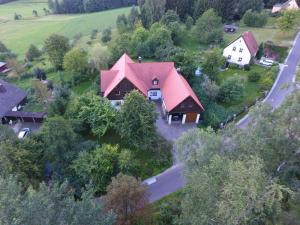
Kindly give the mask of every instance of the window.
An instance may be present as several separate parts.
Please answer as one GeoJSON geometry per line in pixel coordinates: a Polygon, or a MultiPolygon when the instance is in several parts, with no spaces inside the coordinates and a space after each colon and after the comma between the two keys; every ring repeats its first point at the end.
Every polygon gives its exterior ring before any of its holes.
{"type": "Polygon", "coordinates": [[[231,59],[232,56],[230,55],[228,55],[227,59],[231,59]]]}
{"type": "Polygon", "coordinates": [[[116,91],[116,93],[114,93],[118,96],[122,94],[121,93],[120,91],[116,91]]]}
{"type": "Polygon", "coordinates": [[[232,47],[234,48],[231,50],[236,51],[236,47],[232,47]]]}
{"type": "Polygon", "coordinates": [[[157,92],[152,92],[151,91],[150,96],[156,97],[154,96],[157,96],[157,92]]]}
{"type": "Polygon", "coordinates": [[[238,60],[240,63],[242,61],[242,57],[241,56],[238,60]]]}
{"type": "Polygon", "coordinates": [[[158,85],[159,84],[159,80],[158,79],[154,79],[153,81],[152,79],[152,84],[154,85],[158,85]]]}
{"type": "Polygon", "coordinates": [[[239,51],[241,54],[243,52],[243,48],[240,48],[239,51]]]}

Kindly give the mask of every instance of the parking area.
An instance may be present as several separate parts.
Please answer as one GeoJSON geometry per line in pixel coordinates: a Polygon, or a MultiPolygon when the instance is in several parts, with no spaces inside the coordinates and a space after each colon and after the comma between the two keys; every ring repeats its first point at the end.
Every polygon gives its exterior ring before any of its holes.
{"type": "Polygon", "coordinates": [[[187,131],[196,127],[196,125],[197,124],[193,123],[182,124],[181,121],[176,122],[172,122],[172,123],[170,126],[167,122],[165,118],[163,118],[163,114],[161,109],[161,105],[160,103],[156,103],[156,110],[158,114],[158,117],[156,122],[156,126],[158,133],[164,137],[166,139],[170,141],[175,142],[181,135],[187,131]]]}

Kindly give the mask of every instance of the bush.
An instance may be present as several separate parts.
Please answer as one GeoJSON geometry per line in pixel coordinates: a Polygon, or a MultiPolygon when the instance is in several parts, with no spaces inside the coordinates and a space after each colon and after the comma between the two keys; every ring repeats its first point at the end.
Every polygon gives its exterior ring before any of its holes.
{"type": "Polygon", "coordinates": [[[190,30],[194,24],[194,19],[190,16],[188,16],[185,22],[186,28],[188,30],[190,30]]]}
{"type": "Polygon", "coordinates": [[[266,91],[264,90],[269,90],[272,86],[273,85],[273,81],[271,77],[266,77],[262,79],[259,83],[261,86],[261,90],[266,91]]]}
{"type": "Polygon", "coordinates": [[[46,80],[46,74],[44,70],[37,67],[37,69],[36,67],[33,71],[33,73],[36,78],[36,79],[41,80],[46,80]]]}
{"type": "Polygon", "coordinates": [[[30,72],[26,72],[22,74],[21,75],[21,79],[26,79],[35,77],[34,76],[34,74],[30,72]]]}
{"type": "Polygon", "coordinates": [[[31,44],[27,52],[26,53],[26,59],[29,61],[33,61],[35,59],[40,57],[41,56],[41,52],[40,51],[35,45],[31,44]]]}
{"type": "Polygon", "coordinates": [[[251,10],[249,10],[244,14],[243,19],[244,24],[250,27],[262,27],[266,25],[268,19],[268,15],[266,13],[262,12],[263,13],[254,12],[251,10]]]}
{"type": "Polygon", "coordinates": [[[245,87],[244,84],[244,79],[238,76],[234,76],[229,78],[221,85],[220,90],[218,96],[218,100],[225,103],[229,103],[230,101],[234,101],[239,99],[243,96],[245,87]]]}
{"type": "Polygon", "coordinates": [[[110,41],[111,39],[111,37],[112,33],[111,28],[107,28],[102,31],[102,35],[101,39],[103,43],[106,43],[110,41]]]}
{"type": "Polygon", "coordinates": [[[229,115],[230,115],[230,112],[228,111],[222,106],[214,102],[212,102],[206,106],[206,109],[203,114],[204,124],[204,125],[213,127],[214,128],[219,128],[221,123],[223,123],[227,120],[229,115]]]}
{"type": "Polygon", "coordinates": [[[248,76],[248,80],[251,82],[255,82],[259,81],[261,76],[260,75],[258,72],[253,71],[251,72],[250,72],[248,76]]]}

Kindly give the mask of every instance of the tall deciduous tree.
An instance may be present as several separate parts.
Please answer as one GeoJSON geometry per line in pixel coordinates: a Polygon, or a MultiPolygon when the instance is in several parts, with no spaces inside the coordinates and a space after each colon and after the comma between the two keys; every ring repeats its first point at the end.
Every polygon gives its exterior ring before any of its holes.
{"type": "Polygon", "coordinates": [[[277,19],[277,24],[279,28],[282,32],[286,32],[292,30],[294,27],[296,22],[297,16],[296,12],[292,10],[288,10],[284,12],[282,16],[277,19]]]}
{"type": "Polygon", "coordinates": [[[218,43],[222,41],[223,37],[223,30],[222,19],[219,17],[214,9],[210,9],[203,13],[203,15],[196,21],[195,32],[196,36],[200,43],[205,44],[218,43]]]}
{"type": "Polygon", "coordinates": [[[81,96],[74,98],[69,107],[68,116],[72,119],[79,120],[82,126],[87,126],[92,132],[96,136],[101,137],[106,133],[108,129],[114,127],[115,116],[116,112],[115,111],[108,100],[100,97],[92,93],[88,93],[81,96]]]}
{"type": "Polygon", "coordinates": [[[219,49],[216,48],[211,51],[206,53],[204,56],[203,67],[203,71],[210,79],[215,81],[218,80],[217,74],[218,76],[221,67],[225,65],[225,58],[223,57],[220,49],[219,49]]]}
{"type": "Polygon", "coordinates": [[[68,38],[65,37],[60,35],[54,34],[53,34],[45,40],[44,47],[46,52],[49,57],[50,62],[51,62],[56,69],[62,69],[63,65],[63,59],[65,55],[69,50],[70,49],[69,42],[68,38]]]}
{"type": "Polygon", "coordinates": [[[68,71],[79,74],[83,74],[87,72],[88,68],[88,65],[87,54],[84,50],[76,48],[75,48],[66,53],[66,54],[63,59],[63,68],[68,71]]]}
{"type": "Polygon", "coordinates": [[[144,26],[146,27],[150,27],[153,23],[157,22],[161,19],[165,12],[166,6],[166,0],[145,0],[144,4],[141,5],[141,18],[144,26]]]}
{"type": "Polygon", "coordinates": [[[134,90],[125,96],[124,103],[121,107],[120,111],[117,115],[116,128],[121,137],[131,145],[135,147],[139,147],[143,146],[145,147],[150,139],[155,135],[155,130],[156,112],[154,103],[150,102],[141,94],[136,90],[134,90]]]}
{"type": "Polygon", "coordinates": [[[117,216],[117,224],[121,225],[140,224],[151,224],[151,211],[146,192],[147,191],[146,186],[142,185],[141,181],[136,179],[136,178],[121,174],[120,174],[113,178],[111,184],[107,188],[107,193],[105,197],[105,207],[108,211],[112,210],[117,216]]]}
{"type": "Polygon", "coordinates": [[[0,187],[1,191],[0,200],[0,210],[1,224],[5,225],[9,225],[13,224],[17,225],[32,224],[30,225],[51,224],[67,224],[80,225],[84,224],[95,225],[113,225],[115,221],[115,215],[111,213],[104,213],[102,205],[94,199],[92,189],[90,188],[82,193],[80,200],[75,201],[74,196],[74,191],[66,182],[62,184],[55,183],[50,185],[41,184],[37,191],[31,188],[24,192],[23,187],[19,185],[13,177],[6,178],[0,177],[0,187]]]}

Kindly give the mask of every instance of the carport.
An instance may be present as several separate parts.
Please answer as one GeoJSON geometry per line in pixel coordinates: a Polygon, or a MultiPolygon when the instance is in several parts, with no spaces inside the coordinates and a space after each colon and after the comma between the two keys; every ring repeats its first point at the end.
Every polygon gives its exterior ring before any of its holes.
{"type": "Polygon", "coordinates": [[[33,112],[15,111],[9,111],[9,112],[5,114],[4,120],[8,121],[13,120],[19,120],[22,122],[23,122],[42,123],[47,116],[47,113],[45,112],[33,112]]]}

